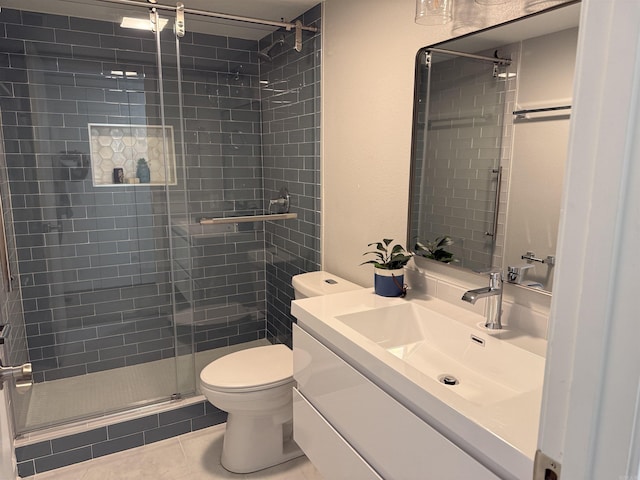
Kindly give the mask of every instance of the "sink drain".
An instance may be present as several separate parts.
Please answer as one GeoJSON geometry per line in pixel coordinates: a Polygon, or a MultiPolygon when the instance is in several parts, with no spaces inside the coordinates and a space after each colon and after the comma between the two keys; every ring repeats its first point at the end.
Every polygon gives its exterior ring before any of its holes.
{"type": "Polygon", "coordinates": [[[451,375],[447,374],[443,374],[438,377],[438,380],[445,385],[451,386],[456,385],[459,383],[458,379],[455,377],[451,375]]]}

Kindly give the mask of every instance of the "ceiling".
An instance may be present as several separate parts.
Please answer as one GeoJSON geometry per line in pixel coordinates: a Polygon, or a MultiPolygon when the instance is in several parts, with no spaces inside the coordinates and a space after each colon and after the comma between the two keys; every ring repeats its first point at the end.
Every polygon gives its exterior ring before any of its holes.
{"type": "MultiPolygon", "coordinates": [[[[277,21],[290,21],[317,4],[320,0],[181,0],[187,9],[198,10],[277,21]]],[[[147,8],[135,7],[113,3],[103,0],[0,0],[2,7],[109,21],[120,23],[123,15],[146,17],[147,8]]],[[[185,20],[187,30],[246,39],[259,40],[277,28],[241,22],[228,21],[193,15],[186,15],[185,20]]],[[[167,0],[158,0],[158,4],[175,6],[175,2],[167,0]]],[[[146,1],[140,0],[140,4],[146,1]]]]}

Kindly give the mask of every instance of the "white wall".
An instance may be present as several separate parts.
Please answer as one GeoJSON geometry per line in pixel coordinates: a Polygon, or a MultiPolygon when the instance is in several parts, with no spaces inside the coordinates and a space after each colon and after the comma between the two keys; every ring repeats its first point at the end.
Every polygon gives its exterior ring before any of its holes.
{"type": "MultiPolygon", "coordinates": [[[[393,238],[404,244],[406,240],[414,74],[414,60],[417,50],[421,47],[451,38],[451,25],[430,27],[414,24],[415,0],[325,0],[323,16],[323,84],[322,88],[323,228],[323,268],[359,284],[372,286],[373,277],[370,266],[359,266],[367,244],[384,238],[393,238]]],[[[456,5],[483,10],[485,26],[523,16],[522,0],[517,0],[503,5],[483,7],[461,1],[456,5]]]]}

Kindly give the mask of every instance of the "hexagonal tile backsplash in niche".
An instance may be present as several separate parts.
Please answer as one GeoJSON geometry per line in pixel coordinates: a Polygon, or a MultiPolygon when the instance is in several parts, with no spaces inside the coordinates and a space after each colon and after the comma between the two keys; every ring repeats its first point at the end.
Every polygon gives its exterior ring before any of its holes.
{"type": "Polygon", "coordinates": [[[144,157],[149,167],[151,180],[150,184],[160,185],[165,184],[176,185],[176,167],[174,145],[173,126],[166,126],[164,138],[161,126],[157,126],[109,124],[89,124],[92,174],[94,186],[110,186],[117,185],[114,181],[114,168],[123,168],[125,185],[131,184],[129,179],[136,178],[137,160],[144,157]]]}

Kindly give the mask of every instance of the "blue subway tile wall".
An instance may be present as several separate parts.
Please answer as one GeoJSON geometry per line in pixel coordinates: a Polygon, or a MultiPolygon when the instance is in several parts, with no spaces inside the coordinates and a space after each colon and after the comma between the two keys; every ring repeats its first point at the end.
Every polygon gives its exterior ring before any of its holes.
{"type": "MultiPolygon", "coordinates": [[[[295,274],[320,270],[320,216],[321,212],[320,195],[320,79],[321,33],[304,32],[302,52],[293,50],[295,32],[278,31],[260,41],[260,47],[264,48],[284,37],[284,45],[275,47],[271,52],[272,62],[262,62],[260,77],[263,86],[262,99],[263,123],[264,174],[265,192],[268,198],[275,198],[282,187],[286,187],[291,195],[291,211],[299,214],[297,219],[280,222],[267,222],[265,229],[266,250],[267,314],[267,325],[268,337],[272,342],[283,343],[292,346],[292,324],[295,320],[290,313],[290,303],[294,296],[290,278],[295,274]]],[[[320,27],[321,7],[317,5],[306,12],[300,19],[304,24],[320,27]]]]}
{"type": "Polygon", "coordinates": [[[178,324],[178,348],[188,352],[193,334],[197,351],[265,337],[265,306],[264,231],[260,223],[241,231],[192,233],[179,227],[178,216],[192,224],[202,217],[250,214],[263,211],[261,124],[257,51],[259,42],[188,32],[181,44],[184,132],[181,136],[176,62],[171,28],[162,33],[165,123],[174,128],[178,183],[175,187],[150,186],[96,187],[92,184],[88,123],[147,125],[160,125],[160,92],[153,34],[128,29],[106,22],[4,9],[0,13],[0,94],[8,176],[13,207],[25,320],[35,381],[46,381],[162,359],[175,354],[173,303],[180,309],[194,305],[193,325],[178,324]],[[170,240],[187,252],[173,258],[184,288],[172,288],[170,240]],[[116,72],[136,72],[126,78],[116,72]],[[184,158],[180,142],[184,137],[184,158]]]}
{"type": "Polygon", "coordinates": [[[136,447],[145,445],[186,433],[198,430],[225,422],[227,414],[207,402],[200,402],[188,406],[94,429],[88,431],[23,446],[16,448],[19,476],[25,477],[136,447]]]}

